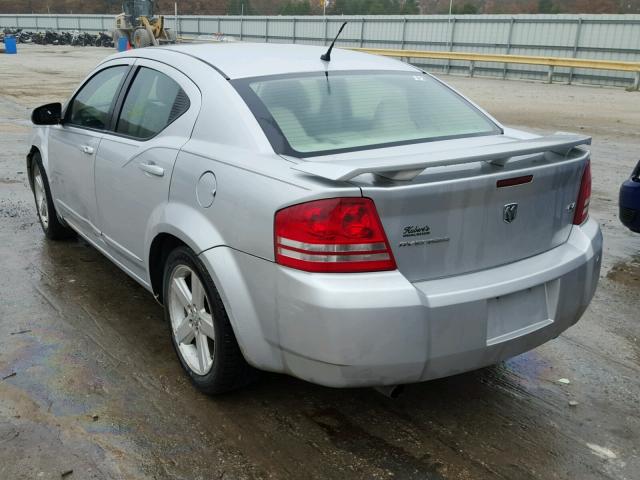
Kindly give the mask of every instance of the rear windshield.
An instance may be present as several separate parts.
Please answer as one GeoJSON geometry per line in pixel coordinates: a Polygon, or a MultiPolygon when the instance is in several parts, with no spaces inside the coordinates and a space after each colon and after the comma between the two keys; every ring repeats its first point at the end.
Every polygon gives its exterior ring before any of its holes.
{"type": "Polygon", "coordinates": [[[277,152],[302,157],[460,137],[486,135],[500,133],[499,129],[489,118],[463,98],[433,78],[420,72],[363,72],[359,71],[304,74],[243,79],[234,81],[234,85],[250,107],[277,152]]]}

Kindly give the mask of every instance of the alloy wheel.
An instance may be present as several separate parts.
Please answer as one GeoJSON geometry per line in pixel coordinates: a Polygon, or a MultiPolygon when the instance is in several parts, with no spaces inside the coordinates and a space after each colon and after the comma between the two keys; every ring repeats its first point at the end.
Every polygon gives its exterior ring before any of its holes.
{"type": "Polygon", "coordinates": [[[183,360],[192,371],[198,375],[206,375],[211,369],[213,365],[214,342],[215,336],[211,305],[202,283],[195,271],[185,265],[178,265],[174,269],[170,277],[168,306],[172,331],[177,348],[183,360]]]}

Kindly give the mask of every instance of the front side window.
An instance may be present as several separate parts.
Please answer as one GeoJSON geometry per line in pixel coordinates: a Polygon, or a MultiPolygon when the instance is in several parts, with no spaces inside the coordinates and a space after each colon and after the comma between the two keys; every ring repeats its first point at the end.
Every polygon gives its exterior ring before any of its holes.
{"type": "Polygon", "coordinates": [[[278,152],[299,156],[307,156],[460,137],[500,133],[499,129],[489,118],[463,98],[431,77],[418,72],[360,72],[356,71],[293,75],[244,79],[235,81],[235,86],[251,109],[278,152]],[[285,139],[274,139],[275,135],[281,135],[285,139]]]}
{"type": "Polygon", "coordinates": [[[135,77],[124,102],[116,128],[116,132],[139,139],[147,139],[153,137],[189,109],[189,100],[186,94],[175,81],[163,73],[147,68],[140,68],[135,77]]]}
{"type": "Polygon", "coordinates": [[[111,107],[119,90],[119,88],[128,70],[129,66],[116,66],[107,68],[94,75],[81,89],[71,102],[67,119],[68,123],[78,126],[102,130],[107,128],[110,116],[111,107]]]}

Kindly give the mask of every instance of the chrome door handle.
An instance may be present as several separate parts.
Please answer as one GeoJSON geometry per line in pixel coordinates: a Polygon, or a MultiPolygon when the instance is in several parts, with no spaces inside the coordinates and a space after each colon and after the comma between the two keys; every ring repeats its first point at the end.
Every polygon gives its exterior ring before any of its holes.
{"type": "Polygon", "coordinates": [[[93,147],[86,145],[84,145],[80,147],[80,148],[83,153],[90,155],[94,154],[95,150],[94,147],[93,147]]]}
{"type": "Polygon", "coordinates": [[[161,177],[164,176],[164,168],[161,167],[152,163],[148,164],[141,163],[139,166],[140,169],[149,174],[161,177]]]}

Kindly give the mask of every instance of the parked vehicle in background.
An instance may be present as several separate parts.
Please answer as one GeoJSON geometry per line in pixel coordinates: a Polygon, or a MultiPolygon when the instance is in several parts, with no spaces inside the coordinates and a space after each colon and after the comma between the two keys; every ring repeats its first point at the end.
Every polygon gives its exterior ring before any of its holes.
{"type": "Polygon", "coordinates": [[[34,131],[26,164],[43,230],[50,240],[79,234],[161,301],[178,358],[195,385],[206,393],[220,393],[244,385],[253,367],[286,373],[312,382],[335,387],[391,385],[423,381],[483,367],[527,351],[555,337],[579,320],[595,293],[601,264],[602,238],[598,224],[588,216],[591,182],[589,136],[563,134],[539,136],[504,127],[487,113],[431,75],[403,62],[361,53],[301,45],[227,43],[135,50],[112,56],[95,68],[67,103],[44,105],[33,112],[34,131]]]}
{"type": "Polygon", "coordinates": [[[177,39],[176,32],[166,27],[165,28],[164,15],[155,15],[155,0],[124,0],[122,6],[124,11],[115,17],[115,28],[112,35],[116,48],[118,45],[119,38],[126,38],[129,44],[135,48],[141,48],[151,46],[157,46],[163,44],[175,44],[177,39]]]}
{"type": "Polygon", "coordinates": [[[619,215],[622,223],[627,227],[634,232],[640,233],[640,159],[629,177],[622,185],[620,189],[619,202],[619,215]]]}

